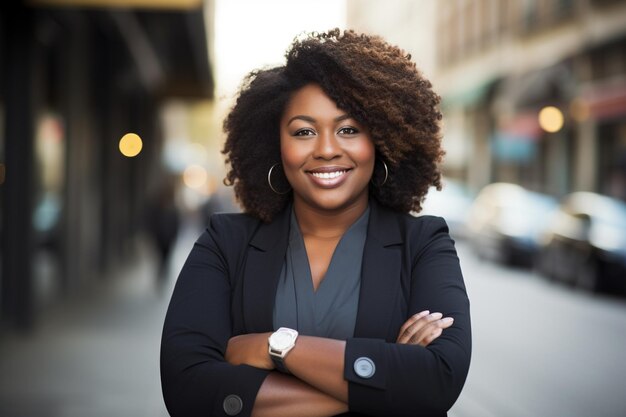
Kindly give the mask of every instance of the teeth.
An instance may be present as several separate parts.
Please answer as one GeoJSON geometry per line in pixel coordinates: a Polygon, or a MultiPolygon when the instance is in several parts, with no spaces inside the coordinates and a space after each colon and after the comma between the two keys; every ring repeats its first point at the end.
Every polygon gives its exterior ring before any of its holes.
{"type": "Polygon", "coordinates": [[[342,171],[328,172],[319,173],[317,172],[312,172],[312,175],[318,178],[325,179],[333,179],[338,177],[342,175],[347,171],[343,170],[342,171]]]}

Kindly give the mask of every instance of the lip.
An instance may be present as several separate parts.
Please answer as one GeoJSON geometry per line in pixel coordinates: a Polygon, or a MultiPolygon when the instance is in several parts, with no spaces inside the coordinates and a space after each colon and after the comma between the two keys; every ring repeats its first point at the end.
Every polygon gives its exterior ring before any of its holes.
{"type": "Polygon", "coordinates": [[[343,167],[337,166],[325,166],[307,170],[305,171],[307,175],[315,185],[321,188],[325,188],[329,189],[338,187],[344,183],[350,174],[352,168],[343,167]],[[326,178],[322,178],[319,176],[314,175],[316,174],[330,174],[336,172],[344,172],[339,175],[335,177],[326,178]]]}

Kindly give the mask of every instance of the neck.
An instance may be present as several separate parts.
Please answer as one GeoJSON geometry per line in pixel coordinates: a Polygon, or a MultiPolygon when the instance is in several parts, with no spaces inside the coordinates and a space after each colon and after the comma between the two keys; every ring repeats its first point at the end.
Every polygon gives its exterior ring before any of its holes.
{"type": "Polygon", "coordinates": [[[294,211],[301,231],[304,237],[305,235],[328,239],[341,237],[347,230],[365,211],[368,205],[368,198],[360,199],[350,206],[331,211],[318,209],[309,205],[298,199],[294,199],[294,211]]]}

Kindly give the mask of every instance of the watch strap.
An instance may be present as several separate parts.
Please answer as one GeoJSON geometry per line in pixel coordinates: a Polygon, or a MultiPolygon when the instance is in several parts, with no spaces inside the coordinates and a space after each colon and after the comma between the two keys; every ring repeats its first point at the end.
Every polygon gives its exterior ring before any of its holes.
{"type": "Polygon", "coordinates": [[[293,329],[281,327],[269,338],[269,354],[277,370],[283,373],[290,374],[285,363],[284,359],[289,352],[295,347],[295,342],[298,336],[298,332],[293,329]],[[282,350],[272,347],[271,342],[272,336],[279,332],[285,332],[289,334],[293,339],[291,345],[282,350]]]}
{"type": "Polygon", "coordinates": [[[291,374],[289,370],[287,368],[284,362],[284,358],[280,356],[270,354],[270,356],[275,366],[276,370],[286,374],[291,374]]]}

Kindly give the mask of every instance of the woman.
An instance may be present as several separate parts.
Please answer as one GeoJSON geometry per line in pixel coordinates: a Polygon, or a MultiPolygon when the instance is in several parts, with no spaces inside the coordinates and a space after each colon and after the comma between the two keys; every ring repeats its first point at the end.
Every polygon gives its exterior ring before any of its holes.
{"type": "Polygon", "coordinates": [[[439,99],[406,54],[379,38],[334,30],[295,41],[287,54],[286,66],[252,72],[242,87],[237,101],[225,122],[227,137],[224,149],[230,168],[226,180],[233,185],[246,214],[213,215],[206,231],[196,243],[178,279],[165,322],[161,358],[162,385],[167,408],[173,416],[332,416],[337,414],[387,416],[443,416],[459,396],[469,368],[471,345],[469,305],[456,253],[444,220],[434,217],[413,217],[430,186],[440,187],[439,163],[441,159],[439,99]]]}

